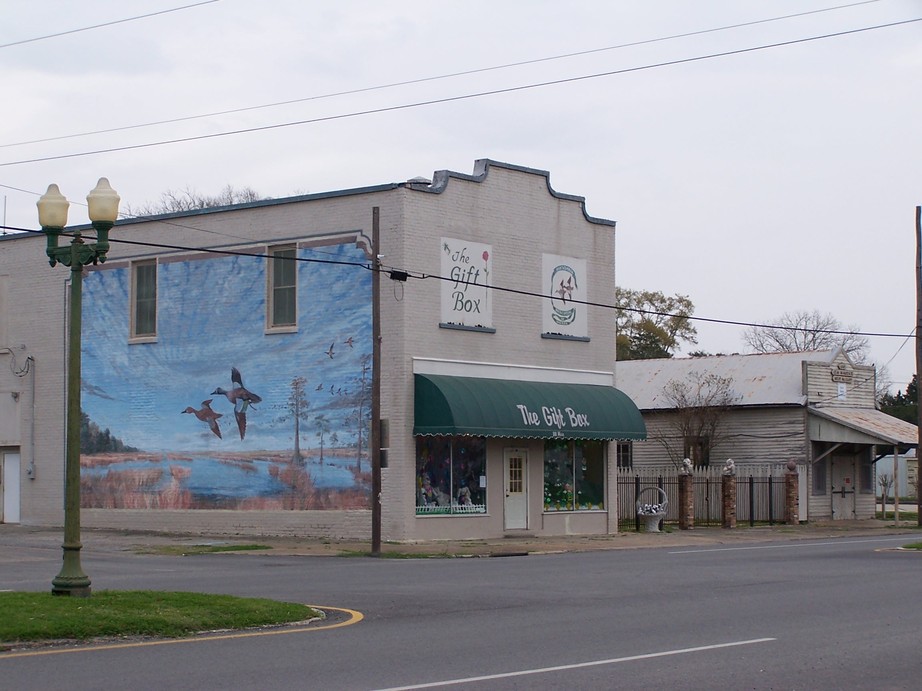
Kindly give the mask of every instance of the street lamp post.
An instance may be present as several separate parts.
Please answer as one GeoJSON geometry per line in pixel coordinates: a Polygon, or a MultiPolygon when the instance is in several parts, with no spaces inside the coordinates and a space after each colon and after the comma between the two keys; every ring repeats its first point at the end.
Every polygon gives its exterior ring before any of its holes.
{"type": "Polygon", "coordinates": [[[69,308],[70,314],[68,347],[66,399],[67,403],[66,434],[63,564],[60,572],[52,581],[52,594],[87,598],[91,594],[90,580],[81,568],[80,557],[81,544],[80,536],[80,417],[82,278],[83,267],[105,261],[109,248],[108,235],[117,217],[120,198],[105,178],[101,178],[87,197],[89,217],[97,235],[95,242],[85,242],[79,230],[72,230],[72,240],[69,246],[58,247],[58,242],[66,224],[69,203],[53,183],[37,203],[40,223],[47,239],[46,253],[52,267],[59,263],[72,269],[69,308]]]}

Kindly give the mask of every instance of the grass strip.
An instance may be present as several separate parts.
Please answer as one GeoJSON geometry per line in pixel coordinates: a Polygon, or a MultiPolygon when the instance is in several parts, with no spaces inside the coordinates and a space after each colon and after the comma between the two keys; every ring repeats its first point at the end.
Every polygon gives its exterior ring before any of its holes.
{"type": "Polygon", "coordinates": [[[319,616],[319,612],[303,604],[280,602],[273,600],[184,592],[128,591],[100,591],[87,598],[54,596],[50,593],[28,593],[22,592],[0,593],[0,640],[8,643],[57,639],[85,640],[102,637],[148,636],[161,637],[181,637],[204,631],[247,628],[303,621],[319,616]]]}
{"type": "Polygon", "coordinates": [[[159,554],[169,556],[186,556],[202,554],[266,550],[271,550],[272,546],[259,544],[199,544],[195,545],[167,545],[147,547],[138,551],[138,553],[149,554],[159,554]]]}

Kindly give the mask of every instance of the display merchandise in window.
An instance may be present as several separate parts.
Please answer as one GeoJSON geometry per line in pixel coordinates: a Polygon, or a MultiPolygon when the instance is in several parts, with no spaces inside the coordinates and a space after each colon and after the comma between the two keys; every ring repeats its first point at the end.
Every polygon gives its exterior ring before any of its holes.
{"type": "Polygon", "coordinates": [[[571,511],[600,510],[604,509],[605,468],[604,447],[602,442],[595,441],[563,440],[555,440],[545,442],[544,473],[544,511],[571,511]]]}
{"type": "Polygon", "coordinates": [[[473,437],[417,437],[416,510],[417,515],[452,514],[486,514],[486,456],[484,439],[473,437]]]}

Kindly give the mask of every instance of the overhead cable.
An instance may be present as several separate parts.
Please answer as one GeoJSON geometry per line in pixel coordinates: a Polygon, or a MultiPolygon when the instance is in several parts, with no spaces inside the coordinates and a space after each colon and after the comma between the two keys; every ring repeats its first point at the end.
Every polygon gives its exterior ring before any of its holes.
{"type": "Polygon", "coordinates": [[[434,76],[422,77],[395,82],[263,104],[177,117],[141,123],[4,144],[0,144],[0,148],[4,148],[76,138],[208,118],[338,97],[352,95],[477,74],[565,59],[701,35],[773,22],[879,2],[881,0],[864,0],[854,3],[711,28],[597,48],[513,62],[480,68],[475,68],[434,76]]]}
{"type": "Polygon", "coordinates": [[[136,150],[173,144],[186,143],[318,123],[326,122],[455,102],[564,84],[719,58],[740,55],[769,49],[789,46],[910,24],[922,21],[922,17],[774,43],[627,68],[509,87],[358,111],[215,133],[203,134],[138,144],[12,161],[0,163],[0,168],[30,163],[69,159],[87,156],[136,150]]]}

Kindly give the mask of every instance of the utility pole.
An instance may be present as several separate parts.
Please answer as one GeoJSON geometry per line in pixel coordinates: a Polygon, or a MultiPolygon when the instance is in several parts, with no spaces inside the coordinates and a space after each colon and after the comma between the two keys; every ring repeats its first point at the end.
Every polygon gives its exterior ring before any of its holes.
{"type": "MultiPolygon", "coordinates": [[[[917,206],[915,210],[916,250],[916,285],[917,321],[915,337],[916,347],[916,377],[918,383],[922,372],[922,206],[917,206]]],[[[922,471],[922,467],[918,464],[922,463],[922,423],[922,405],[917,392],[917,417],[918,435],[916,451],[917,475],[916,499],[917,523],[922,528],[922,471]]]]}
{"type": "Polygon", "coordinates": [[[372,384],[370,453],[372,468],[372,541],[371,556],[380,556],[381,548],[381,404],[380,394],[381,360],[380,293],[380,216],[379,207],[375,206],[373,210],[372,227],[372,337],[373,341],[372,360],[372,384]]]}

